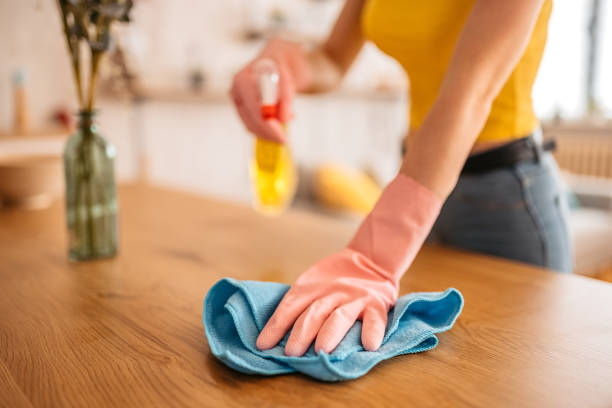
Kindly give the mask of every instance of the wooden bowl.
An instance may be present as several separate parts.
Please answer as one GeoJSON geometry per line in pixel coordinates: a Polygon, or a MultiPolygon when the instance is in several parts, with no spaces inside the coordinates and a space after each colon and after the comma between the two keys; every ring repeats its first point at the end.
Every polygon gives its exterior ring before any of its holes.
{"type": "Polygon", "coordinates": [[[0,155],[0,207],[39,208],[47,208],[62,192],[63,185],[62,174],[62,162],[61,157],[54,155],[0,155]]]}

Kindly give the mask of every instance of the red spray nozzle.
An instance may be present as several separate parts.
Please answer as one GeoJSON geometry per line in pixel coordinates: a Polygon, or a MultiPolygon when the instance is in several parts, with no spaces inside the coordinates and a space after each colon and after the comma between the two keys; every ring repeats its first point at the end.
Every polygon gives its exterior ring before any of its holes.
{"type": "Polygon", "coordinates": [[[270,58],[262,58],[255,63],[254,70],[259,85],[259,89],[261,104],[261,111],[264,119],[276,118],[277,116],[279,97],[278,93],[279,83],[279,74],[276,62],[270,58]]]}

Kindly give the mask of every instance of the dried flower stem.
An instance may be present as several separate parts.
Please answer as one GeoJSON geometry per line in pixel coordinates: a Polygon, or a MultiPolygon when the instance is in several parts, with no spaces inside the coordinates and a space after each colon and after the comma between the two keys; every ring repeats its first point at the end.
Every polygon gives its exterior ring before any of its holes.
{"type": "Polygon", "coordinates": [[[90,77],[89,86],[89,93],[88,97],[87,110],[92,111],[94,103],[97,77],[99,69],[100,62],[104,53],[92,51],[92,69],[90,77]]]}
{"type": "MultiPolygon", "coordinates": [[[[99,67],[103,54],[103,52],[95,51],[92,47],[91,52],[91,68],[89,88],[89,93],[87,107],[88,110],[93,110],[93,105],[95,96],[96,88],[96,84],[99,67]]],[[[104,24],[108,22],[107,20],[106,22],[104,16],[100,15],[97,20],[95,27],[95,37],[96,41],[100,41],[104,24]]],[[[103,1],[103,4],[108,4],[108,1],[103,1]]]]}
{"type": "Polygon", "coordinates": [[[65,33],[66,41],[71,57],[72,65],[76,87],[79,103],[79,107],[82,108],[84,100],[83,94],[83,90],[81,82],[81,74],[80,53],[78,40],[74,45],[71,39],[69,32],[67,17],[62,7],[61,8],[60,0],[57,0],[57,4],[61,14],[63,27],[65,33]]]}

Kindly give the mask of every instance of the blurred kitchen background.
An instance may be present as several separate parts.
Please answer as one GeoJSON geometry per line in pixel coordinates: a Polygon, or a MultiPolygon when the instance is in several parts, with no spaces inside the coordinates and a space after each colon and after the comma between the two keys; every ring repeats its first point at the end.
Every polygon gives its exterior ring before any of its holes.
{"type": "MultiPolygon", "coordinates": [[[[233,0],[215,1],[193,0],[136,0],[130,25],[116,26],[117,41],[103,68],[98,101],[100,132],[117,147],[116,173],[120,183],[149,183],[246,204],[252,200],[248,170],[253,144],[230,103],[228,92],[233,74],[256,54],[267,38],[274,35],[309,43],[323,40],[343,4],[342,0],[233,0]]],[[[536,110],[542,120],[545,138],[555,136],[558,142],[557,157],[562,168],[572,203],[572,224],[576,255],[576,272],[612,281],[612,2],[605,0],[556,0],[549,28],[549,39],[534,92],[536,110]]],[[[302,177],[296,206],[334,216],[346,216],[340,195],[360,192],[325,191],[334,181],[320,182],[329,163],[357,173],[352,174],[361,184],[365,177],[381,185],[392,179],[400,163],[399,145],[407,126],[406,120],[408,83],[399,66],[368,43],[340,89],[325,96],[299,96],[295,108],[296,116],[289,129],[292,149],[302,177]]],[[[33,154],[60,154],[74,125],[75,89],[55,0],[0,0],[0,157],[33,154]]]]}

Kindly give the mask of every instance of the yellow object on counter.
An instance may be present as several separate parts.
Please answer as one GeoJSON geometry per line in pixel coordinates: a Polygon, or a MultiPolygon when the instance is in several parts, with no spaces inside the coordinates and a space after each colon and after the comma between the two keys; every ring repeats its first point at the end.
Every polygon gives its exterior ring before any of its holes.
{"type": "Polygon", "coordinates": [[[317,169],[313,176],[313,189],[315,197],[319,203],[333,210],[346,211],[364,215],[372,210],[382,191],[381,187],[370,177],[366,174],[360,171],[337,165],[326,165],[317,169]]]}
{"type": "Polygon", "coordinates": [[[253,185],[254,201],[255,208],[260,212],[267,215],[277,215],[283,212],[291,203],[295,194],[297,183],[297,173],[288,145],[257,138],[255,144],[255,152],[250,171],[253,185]]]}

